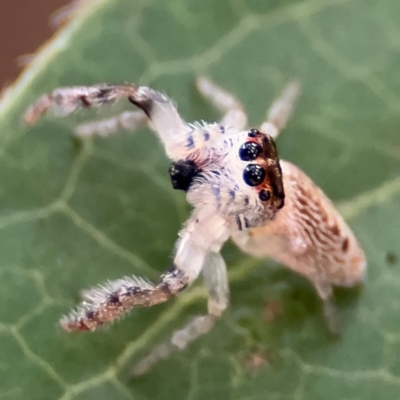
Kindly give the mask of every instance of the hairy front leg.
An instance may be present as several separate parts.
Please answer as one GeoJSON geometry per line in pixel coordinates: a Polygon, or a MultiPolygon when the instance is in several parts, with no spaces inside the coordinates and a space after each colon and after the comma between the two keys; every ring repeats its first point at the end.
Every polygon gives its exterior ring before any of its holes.
{"type": "Polygon", "coordinates": [[[204,265],[207,254],[211,251],[219,251],[223,243],[227,240],[229,236],[225,221],[213,213],[203,210],[199,212],[194,212],[191,218],[179,234],[180,237],[177,242],[174,260],[171,268],[161,276],[158,284],[154,284],[146,279],[135,277],[128,277],[113,281],[84,292],[82,304],[68,315],[63,317],[60,322],[63,329],[69,332],[88,330],[95,330],[102,325],[110,323],[123,314],[137,307],[147,307],[162,303],[172,298],[191,284],[199,275],[204,265]]]}
{"type": "Polygon", "coordinates": [[[25,111],[24,120],[27,124],[32,125],[43,115],[50,112],[58,116],[65,116],[81,109],[94,108],[99,108],[105,105],[110,105],[125,99],[141,109],[147,116],[151,127],[163,142],[167,155],[172,159],[183,159],[191,149],[185,145],[191,141],[192,129],[180,116],[175,106],[169,97],[148,87],[132,85],[96,85],[86,87],[82,86],[58,88],[51,93],[43,95],[25,111]]]}
{"type": "MultiPolygon", "coordinates": [[[[131,85],[97,85],[93,86],[61,87],[51,93],[43,95],[32,105],[26,111],[24,115],[25,124],[34,125],[38,119],[47,113],[51,113],[58,116],[65,116],[82,109],[97,108],[115,103],[125,99],[141,109],[147,117],[149,127],[156,133],[163,143],[167,155],[173,160],[178,161],[184,159],[189,155],[205,146],[211,146],[223,136],[227,136],[237,131],[216,123],[212,124],[199,123],[187,124],[180,116],[175,106],[169,97],[148,87],[131,85]]],[[[126,122],[117,117],[99,125],[92,123],[78,127],[77,136],[83,136],[91,135],[97,132],[104,136],[110,134],[126,122]]],[[[136,115],[128,114],[128,123],[136,127],[138,122],[136,115]]]]}
{"type": "Polygon", "coordinates": [[[136,364],[132,371],[133,375],[137,376],[146,372],[154,365],[160,361],[167,358],[175,352],[184,350],[194,341],[211,330],[228,306],[229,300],[229,293],[227,272],[225,263],[220,253],[210,252],[206,258],[203,270],[203,275],[208,294],[208,315],[197,316],[182,328],[174,332],[169,340],[153,348],[150,353],[136,364]]]}

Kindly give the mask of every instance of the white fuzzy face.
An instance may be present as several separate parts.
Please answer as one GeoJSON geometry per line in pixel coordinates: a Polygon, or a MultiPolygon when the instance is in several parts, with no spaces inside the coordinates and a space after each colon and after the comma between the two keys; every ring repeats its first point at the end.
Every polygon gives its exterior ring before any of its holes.
{"type": "Polygon", "coordinates": [[[253,129],[249,131],[241,131],[217,142],[211,147],[204,147],[191,154],[187,159],[193,161],[199,170],[194,177],[187,194],[188,201],[195,207],[214,207],[216,212],[233,220],[239,230],[246,228],[258,226],[273,218],[278,210],[283,206],[284,196],[281,172],[274,142],[269,136],[253,129]]]}

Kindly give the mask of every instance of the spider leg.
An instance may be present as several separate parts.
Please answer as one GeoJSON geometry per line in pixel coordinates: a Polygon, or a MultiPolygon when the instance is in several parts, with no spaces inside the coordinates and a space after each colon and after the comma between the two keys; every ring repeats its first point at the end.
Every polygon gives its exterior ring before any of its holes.
{"type": "Polygon", "coordinates": [[[167,358],[175,352],[185,350],[189,344],[210,331],[227,307],[229,302],[229,292],[226,265],[220,253],[210,252],[207,256],[203,270],[203,276],[208,292],[208,314],[196,317],[182,328],[174,332],[169,340],[153,348],[150,353],[136,364],[132,371],[133,375],[136,376],[144,374],[154,365],[160,361],[167,358]]]}
{"type": "Polygon", "coordinates": [[[99,108],[107,104],[111,105],[121,100],[126,99],[144,112],[150,121],[150,125],[159,137],[163,143],[167,154],[171,159],[179,159],[183,158],[192,151],[193,139],[193,129],[183,121],[170,98],[148,87],[131,85],[97,85],[85,87],[67,87],[59,88],[48,94],[43,95],[25,111],[24,120],[27,124],[32,125],[42,116],[49,112],[59,116],[65,116],[81,109],[94,108],[99,108]]]}
{"type": "Polygon", "coordinates": [[[74,135],[81,138],[94,136],[107,137],[117,133],[122,130],[133,131],[144,125],[148,122],[147,116],[141,111],[135,111],[133,112],[125,112],[111,118],[107,119],[80,124],[74,130],[74,135]]]}
{"type": "Polygon", "coordinates": [[[202,96],[206,99],[223,114],[221,122],[222,126],[230,126],[239,130],[243,130],[247,124],[247,116],[243,106],[239,100],[234,95],[223,89],[212,81],[204,76],[199,76],[196,81],[197,87],[202,96]]]}
{"type": "Polygon", "coordinates": [[[63,329],[69,332],[87,330],[96,330],[99,326],[110,323],[132,309],[138,307],[147,307],[164,302],[172,298],[191,284],[199,275],[204,265],[206,257],[210,251],[219,251],[222,245],[229,237],[228,229],[224,220],[211,211],[203,209],[193,213],[191,218],[179,234],[180,237],[177,242],[174,260],[170,269],[161,276],[159,284],[154,284],[144,279],[135,277],[129,277],[117,280],[84,292],[83,301],[78,308],[62,318],[60,322],[63,329]]]}
{"type": "Polygon", "coordinates": [[[285,126],[292,112],[295,100],[296,100],[300,93],[300,86],[298,82],[290,82],[284,89],[282,93],[279,98],[277,98],[267,112],[267,119],[261,124],[260,129],[261,132],[268,134],[276,139],[280,132],[285,126]]]}
{"type": "Polygon", "coordinates": [[[323,309],[324,316],[329,330],[334,336],[340,336],[340,328],[339,317],[337,309],[335,304],[332,287],[328,282],[319,280],[312,280],[318,294],[322,301],[323,309]]]}

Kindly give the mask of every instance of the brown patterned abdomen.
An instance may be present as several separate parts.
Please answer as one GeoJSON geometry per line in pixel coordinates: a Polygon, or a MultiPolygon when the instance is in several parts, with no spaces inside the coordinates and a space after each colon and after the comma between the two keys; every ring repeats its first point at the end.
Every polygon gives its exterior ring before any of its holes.
{"type": "Polygon", "coordinates": [[[296,166],[285,161],[281,161],[285,193],[285,206],[277,214],[275,220],[267,222],[264,226],[252,229],[245,233],[234,235],[233,239],[244,251],[259,257],[270,257],[282,263],[291,269],[307,277],[314,283],[321,282],[332,285],[345,286],[351,286],[361,282],[364,277],[366,266],[365,256],[353,233],[331,202],[317,186],[296,166]]]}

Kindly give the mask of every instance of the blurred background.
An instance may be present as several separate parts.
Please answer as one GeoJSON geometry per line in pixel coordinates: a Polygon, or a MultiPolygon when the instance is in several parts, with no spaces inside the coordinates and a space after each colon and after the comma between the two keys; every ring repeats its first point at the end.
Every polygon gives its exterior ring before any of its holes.
{"type": "Polygon", "coordinates": [[[0,0],[0,52],[1,56],[0,71],[0,89],[9,85],[18,75],[22,68],[24,56],[34,53],[41,44],[51,36],[55,29],[55,26],[51,26],[50,15],[69,3],[69,0],[0,0]]]}

